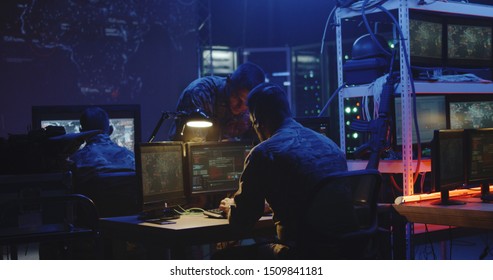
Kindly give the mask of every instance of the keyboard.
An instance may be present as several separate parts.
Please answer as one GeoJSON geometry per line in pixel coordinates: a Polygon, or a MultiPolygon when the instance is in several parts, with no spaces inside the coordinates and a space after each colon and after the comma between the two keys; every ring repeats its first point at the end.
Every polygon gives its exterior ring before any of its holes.
{"type": "Polygon", "coordinates": [[[214,208],[216,209],[208,209],[203,211],[204,215],[205,215],[212,218],[216,218],[223,219],[227,218],[225,212],[218,208],[214,208]]]}

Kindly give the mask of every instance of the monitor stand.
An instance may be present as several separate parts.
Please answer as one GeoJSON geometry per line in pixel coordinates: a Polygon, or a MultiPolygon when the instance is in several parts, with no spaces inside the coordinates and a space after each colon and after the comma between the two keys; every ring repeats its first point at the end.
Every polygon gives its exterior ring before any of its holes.
{"type": "Polygon", "coordinates": [[[458,200],[453,200],[449,198],[449,190],[441,190],[440,195],[440,200],[432,203],[434,205],[441,205],[445,206],[456,205],[461,205],[466,204],[466,202],[458,200]]]}

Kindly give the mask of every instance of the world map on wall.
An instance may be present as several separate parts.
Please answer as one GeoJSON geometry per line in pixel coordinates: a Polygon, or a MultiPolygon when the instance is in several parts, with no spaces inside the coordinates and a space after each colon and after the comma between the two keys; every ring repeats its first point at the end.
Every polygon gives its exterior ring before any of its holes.
{"type": "Polygon", "coordinates": [[[155,26],[160,27],[176,50],[182,49],[181,38],[195,32],[197,28],[196,8],[197,0],[166,1],[158,0],[67,0],[63,1],[41,0],[3,1],[0,5],[0,32],[2,36],[0,50],[1,59],[8,64],[26,64],[61,52],[77,71],[77,85],[82,95],[91,96],[109,95],[117,98],[122,87],[131,89],[132,94],[139,94],[142,86],[142,81],[139,75],[128,71],[128,62],[145,42],[145,35],[155,26]]]}

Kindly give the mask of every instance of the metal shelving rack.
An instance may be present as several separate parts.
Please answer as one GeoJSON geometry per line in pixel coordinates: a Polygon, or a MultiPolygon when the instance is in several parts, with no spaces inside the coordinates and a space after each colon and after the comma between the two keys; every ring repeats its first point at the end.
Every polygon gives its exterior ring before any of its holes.
{"type": "MultiPolygon", "coordinates": [[[[405,38],[409,38],[409,12],[413,10],[420,11],[436,12],[443,14],[451,14],[475,17],[484,17],[493,18],[493,6],[477,4],[453,2],[446,2],[436,1],[422,5],[418,5],[419,0],[389,0],[381,5],[389,11],[398,10],[398,18],[399,24],[405,38]]],[[[402,170],[403,178],[403,193],[405,196],[413,194],[413,174],[415,171],[412,156],[412,95],[411,82],[407,67],[400,67],[400,75],[401,79],[397,91],[401,95],[402,117],[402,166],[398,166],[402,170]]],[[[440,93],[447,94],[468,93],[493,94],[493,84],[449,83],[440,83],[414,82],[416,93],[423,94],[435,94],[440,93]]],[[[361,13],[347,8],[338,8],[336,12],[336,33],[338,84],[342,86],[344,82],[343,76],[342,29],[341,27],[342,19],[349,18],[362,15],[361,13]]],[[[339,93],[339,110],[340,144],[342,150],[346,151],[345,138],[344,98],[360,97],[369,95],[366,85],[343,88],[339,93]]],[[[408,54],[407,60],[411,63],[409,55],[410,51],[409,40],[404,40],[404,44],[399,44],[400,48],[400,65],[405,65],[406,58],[404,54],[408,54]]],[[[379,9],[366,10],[366,14],[381,12],[379,9]]]]}

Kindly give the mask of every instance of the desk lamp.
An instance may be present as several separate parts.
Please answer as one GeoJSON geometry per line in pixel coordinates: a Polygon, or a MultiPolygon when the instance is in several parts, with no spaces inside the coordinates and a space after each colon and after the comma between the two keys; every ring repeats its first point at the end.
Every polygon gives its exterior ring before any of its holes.
{"type": "Polygon", "coordinates": [[[182,111],[178,112],[163,112],[157,124],[153,131],[151,136],[148,141],[149,143],[153,141],[156,135],[164,120],[172,118],[175,119],[185,119],[186,121],[181,130],[181,135],[183,135],[186,126],[198,128],[205,128],[212,127],[213,123],[209,116],[204,112],[200,109],[197,109],[189,113],[187,113],[182,111]]]}

